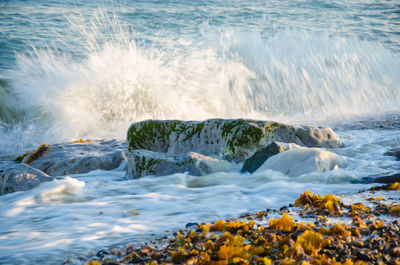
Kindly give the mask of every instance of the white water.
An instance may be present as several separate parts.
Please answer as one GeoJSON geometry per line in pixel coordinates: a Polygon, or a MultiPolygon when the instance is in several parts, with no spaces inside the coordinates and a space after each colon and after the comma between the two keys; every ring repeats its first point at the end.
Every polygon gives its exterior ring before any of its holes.
{"type": "Polygon", "coordinates": [[[0,213],[3,221],[0,230],[1,239],[0,250],[0,259],[7,264],[27,262],[33,257],[35,263],[55,264],[59,263],[68,256],[85,255],[90,250],[98,250],[111,244],[122,243],[139,244],[158,237],[166,231],[173,231],[184,227],[186,223],[208,221],[230,217],[250,211],[257,211],[270,207],[292,203],[300,193],[307,189],[321,193],[341,191],[356,191],[362,186],[337,184],[327,186],[322,184],[291,181],[282,175],[271,172],[252,176],[242,175],[235,173],[223,173],[206,176],[201,178],[178,174],[161,178],[146,177],[139,180],[125,180],[123,172],[113,173],[97,172],[93,175],[67,177],[62,180],[46,183],[28,192],[5,195],[0,205],[0,213]],[[138,211],[140,215],[135,215],[132,211],[138,211]]]}

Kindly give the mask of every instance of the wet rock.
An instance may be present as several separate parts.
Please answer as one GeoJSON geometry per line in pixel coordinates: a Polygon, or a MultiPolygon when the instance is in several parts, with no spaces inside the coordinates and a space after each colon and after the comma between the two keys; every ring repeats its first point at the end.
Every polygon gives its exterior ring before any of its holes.
{"type": "Polygon", "coordinates": [[[399,160],[400,158],[400,147],[398,148],[394,148],[389,150],[384,153],[384,155],[390,156],[394,156],[398,158],[399,160]]]}
{"type": "Polygon", "coordinates": [[[213,119],[204,121],[155,120],[150,120],[134,123],[130,127],[128,131],[129,150],[146,150],[156,152],[166,153],[170,155],[177,155],[192,152],[196,152],[206,155],[210,155],[223,156],[236,162],[241,162],[251,155],[258,149],[268,145],[273,141],[287,142],[309,147],[327,147],[332,148],[341,147],[341,143],[337,135],[329,128],[317,128],[305,126],[304,127],[287,125],[273,122],[237,119],[235,120],[213,119]]]}
{"type": "Polygon", "coordinates": [[[271,144],[270,144],[266,147],[261,149],[256,152],[249,158],[245,161],[241,171],[244,172],[248,172],[252,173],[256,171],[267,159],[274,155],[278,154],[287,150],[300,148],[301,147],[295,144],[291,143],[272,142],[271,144]]]}
{"type": "Polygon", "coordinates": [[[369,182],[374,183],[387,183],[385,184],[391,183],[400,182],[400,172],[398,172],[396,173],[388,174],[373,178],[370,179],[369,182]]]}
{"type": "Polygon", "coordinates": [[[97,252],[96,255],[98,257],[102,259],[103,259],[104,256],[110,254],[108,252],[104,250],[101,250],[97,252]]]}
{"type": "Polygon", "coordinates": [[[190,222],[186,224],[185,228],[187,229],[188,228],[197,226],[199,224],[196,222],[190,222]]]}
{"type": "MultiPolygon", "coordinates": [[[[73,174],[86,173],[93,170],[111,170],[117,168],[124,159],[127,147],[127,143],[114,140],[110,141],[94,141],[90,143],[75,143],[75,142],[52,145],[45,154],[29,164],[29,165],[42,171],[51,176],[59,176],[73,174]]],[[[29,155],[21,162],[25,163],[29,155]]]]}
{"type": "Polygon", "coordinates": [[[390,253],[391,255],[396,257],[400,257],[400,247],[396,247],[392,249],[391,249],[390,253]]]}
{"type": "Polygon", "coordinates": [[[365,261],[371,261],[373,257],[373,254],[371,250],[365,248],[363,249],[357,249],[356,255],[357,259],[365,261]]]}
{"type": "Polygon", "coordinates": [[[363,248],[364,246],[364,242],[361,240],[354,240],[352,243],[352,245],[358,248],[363,248]]]}
{"type": "Polygon", "coordinates": [[[116,259],[111,258],[107,258],[103,260],[102,265],[118,265],[120,264],[118,260],[116,259]]]}
{"type": "Polygon", "coordinates": [[[22,164],[16,164],[7,169],[2,172],[1,177],[0,190],[0,194],[4,194],[9,193],[20,191],[25,191],[38,186],[43,182],[52,180],[54,179],[43,172],[37,169],[33,168],[28,165],[22,164]]]}
{"type": "Polygon", "coordinates": [[[294,177],[313,172],[323,172],[332,170],[339,167],[341,161],[339,157],[335,154],[331,152],[318,148],[302,148],[300,149],[294,149],[283,152],[271,157],[267,160],[264,163],[255,173],[261,172],[267,170],[267,169],[276,171],[281,172],[287,176],[294,177]]]}
{"type": "Polygon", "coordinates": [[[233,165],[227,161],[220,160],[206,156],[193,152],[177,156],[172,156],[164,153],[160,153],[142,150],[134,150],[129,154],[127,172],[127,176],[131,178],[139,178],[148,175],[164,176],[176,173],[184,173],[186,172],[194,176],[199,176],[216,172],[230,171],[233,169],[233,165]]]}

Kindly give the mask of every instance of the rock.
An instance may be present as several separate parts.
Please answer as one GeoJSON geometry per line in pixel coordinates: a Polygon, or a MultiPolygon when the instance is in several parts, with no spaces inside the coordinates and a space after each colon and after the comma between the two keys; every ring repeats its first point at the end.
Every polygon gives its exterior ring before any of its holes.
{"type": "Polygon", "coordinates": [[[295,144],[291,143],[272,142],[271,144],[270,144],[266,147],[259,150],[253,154],[250,158],[246,159],[244,163],[241,171],[244,172],[248,172],[252,173],[256,171],[268,158],[272,156],[287,150],[298,148],[300,148],[301,147],[295,144]]]}
{"type": "Polygon", "coordinates": [[[366,248],[362,249],[357,249],[355,254],[357,259],[367,261],[371,261],[373,257],[373,255],[371,251],[372,250],[370,250],[366,248]]]}
{"type": "Polygon", "coordinates": [[[273,156],[268,159],[264,163],[255,173],[259,173],[268,169],[276,171],[281,172],[286,175],[292,177],[296,177],[307,173],[316,172],[323,172],[335,169],[341,164],[340,158],[335,154],[326,150],[318,148],[301,148],[299,149],[294,149],[283,152],[273,156]]]}
{"type": "Polygon", "coordinates": [[[15,156],[0,156],[0,174],[1,176],[2,172],[12,166],[18,163],[15,160],[15,156]]]}
{"type": "Polygon", "coordinates": [[[374,178],[369,178],[371,179],[367,182],[374,183],[384,183],[388,184],[389,183],[400,182],[400,172],[396,172],[398,173],[395,173],[384,175],[374,178]]]}
{"type": "Polygon", "coordinates": [[[274,122],[261,121],[237,119],[235,120],[212,119],[204,121],[155,120],[149,120],[133,123],[128,130],[128,134],[129,150],[136,150],[141,149],[156,152],[166,153],[170,155],[179,155],[184,153],[195,152],[210,156],[221,156],[226,159],[241,162],[251,155],[257,150],[268,145],[273,141],[292,143],[308,147],[325,147],[332,148],[341,147],[341,143],[337,135],[329,128],[317,128],[305,126],[304,127],[287,125],[274,122]]]}
{"type": "Polygon", "coordinates": [[[25,191],[30,189],[36,187],[43,182],[54,180],[50,176],[39,170],[24,164],[16,164],[5,170],[3,172],[1,176],[0,190],[1,194],[10,193],[20,191],[25,191]]]}
{"type": "MultiPolygon", "coordinates": [[[[117,168],[124,159],[127,147],[127,143],[114,140],[110,141],[94,141],[90,143],[73,142],[53,145],[43,155],[32,161],[29,165],[42,171],[51,176],[59,176],[73,174],[86,173],[90,171],[98,169],[103,170],[111,170],[117,168]]],[[[27,155],[22,162],[26,162],[30,155],[27,155]]]]}
{"type": "Polygon", "coordinates": [[[400,158],[400,148],[392,148],[394,149],[390,149],[383,154],[389,156],[394,156],[398,158],[399,160],[400,158]]]}
{"type": "Polygon", "coordinates": [[[148,175],[164,176],[176,173],[189,173],[190,175],[197,176],[223,171],[230,171],[233,167],[231,163],[206,156],[193,152],[177,156],[172,156],[164,153],[160,153],[142,150],[133,150],[130,154],[128,160],[127,176],[133,178],[139,178],[148,175]]]}
{"type": "Polygon", "coordinates": [[[392,249],[391,248],[390,253],[391,255],[396,257],[400,257],[400,247],[396,247],[392,249]]]}
{"type": "Polygon", "coordinates": [[[197,222],[191,222],[187,223],[185,227],[186,229],[191,227],[195,227],[199,225],[197,222]]]}

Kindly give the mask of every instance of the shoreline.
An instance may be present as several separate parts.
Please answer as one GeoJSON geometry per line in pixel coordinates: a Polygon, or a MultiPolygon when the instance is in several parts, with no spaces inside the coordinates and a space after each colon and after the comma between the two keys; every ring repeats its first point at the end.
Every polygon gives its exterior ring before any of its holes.
{"type": "MultiPolygon", "coordinates": [[[[238,119],[236,120],[212,119],[203,121],[149,120],[133,123],[128,131],[128,141],[81,139],[59,144],[44,144],[18,157],[18,163],[4,171],[2,193],[9,193],[35,188],[42,182],[47,182],[30,193],[45,200],[32,203],[32,212],[44,204],[61,203],[68,209],[69,202],[82,199],[83,205],[100,202],[97,207],[88,208],[93,215],[89,219],[86,211],[75,213],[87,219],[74,223],[77,228],[89,226],[88,233],[82,232],[83,236],[95,233],[107,235],[87,244],[81,243],[82,236],[71,236],[70,230],[59,229],[66,240],[77,240],[75,247],[81,246],[99,248],[103,246],[110,248],[118,241],[118,249],[91,251],[84,255],[79,254],[65,260],[65,264],[82,264],[94,257],[93,264],[160,263],[199,264],[200,260],[206,264],[268,264],[273,261],[279,264],[299,263],[299,253],[296,246],[297,238],[307,231],[318,238],[329,236],[330,223],[338,220],[351,224],[353,215],[339,213],[351,208],[352,200],[361,201],[366,205],[371,204],[356,193],[358,189],[371,187],[370,182],[382,177],[391,182],[398,181],[398,173],[386,177],[371,171],[372,179],[361,177],[354,181],[358,172],[350,166],[350,172],[345,171],[348,165],[359,161],[359,157],[345,154],[357,151],[364,163],[372,160],[361,150],[348,148],[331,128],[325,127],[296,126],[271,122],[238,119]],[[249,256],[252,240],[245,234],[225,235],[225,225],[238,227],[252,232],[254,236],[270,236],[266,234],[259,235],[258,227],[264,231],[273,230],[271,220],[289,222],[297,234],[286,243],[290,256],[271,256],[284,250],[277,248],[257,252],[263,263],[249,256]],[[222,229],[213,228],[215,235],[211,238],[208,232],[201,238],[196,239],[200,246],[186,247],[181,241],[192,232],[206,229],[192,224],[189,230],[177,233],[175,239],[168,236],[152,245],[141,245],[177,230],[189,222],[212,221],[205,217],[216,209],[218,213],[215,219],[239,216],[235,221],[221,220],[222,229]],[[306,190],[324,194],[342,192],[347,193],[339,199],[333,195],[316,197],[326,202],[318,212],[303,212],[289,203],[294,203],[299,193],[306,190]],[[165,210],[161,220],[153,227],[164,229],[169,220],[180,220],[174,227],[163,233],[156,231],[144,239],[118,235],[121,227],[126,234],[154,219],[159,215],[154,209],[165,210]],[[237,235],[244,250],[226,256],[220,253],[222,246],[228,247],[237,235]],[[196,195],[196,188],[204,188],[210,185],[223,188],[201,190],[202,203],[187,203],[188,196],[196,195]],[[143,200],[141,196],[161,191],[168,199],[161,202],[156,198],[143,200]],[[275,207],[288,203],[280,209],[245,215],[239,215],[243,212],[252,212],[264,207],[275,207]],[[208,252],[203,244],[221,239],[225,243],[211,248],[216,251],[208,252]],[[298,223],[303,220],[312,221],[320,226],[316,228],[298,223]],[[105,204],[103,194],[109,194],[109,187],[117,188],[105,204]],[[112,171],[118,172],[116,178],[108,179],[107,174],[112,171]],[[141,247],[121,247],[130,241],[141,247]],[[119,180],[133,180],[140,177],[141,181],[129,181],[121,186],[119,180]],[[300,176],[307,176],[292,183],[291,178],[300,176]],[[96,221],[104,228],[91,228],[96,221]],[[192,210],[199,206],[200,216],[192,210]],[[234,184],[225,186],[227,178],[234,184]],[[76,174],[77,178],[61,177],[71,175],[76,174]],[[156,178],[141,178],[152,174],[156,178]],[[180,210],[172,210],[176,205],[180,206],[180,210]],[[186,205],[195,206],[183,210],[186,205]],[[325,235],[318,229],[326,229],[325,235]],[[128,198],[123,198],[126,193],[130,194],[128,198]],[[94,197],[80,197],[89,194],[94,197]],[[102,170],[96,173],[90,173],[95,170],[102,170]],[[293,259],[284,262],[283,258],[293,259]],[[229,195],[237,192],[237,196],[229,195]],[[248,176],[253,176],[250,182],[248,176]]],[[[375,161],[383,161],[385,166],[399,162],[376,147],[371,152],[375,161]]],[[[307,262],[322,258],[310,252],[306,258],[307,262]]],[[[330,253],[321,264],[335,264],[330,253]]],[[[60,263],[64,260],[63,255],[73,255],[68,248],[58,258],[60,263]]],[[[397,149],[381,148],[395,155],[397,149]]],[[[56,215],[64,219],[65,214],[61,209],[56,215]]],[[[354,145],[355,141],[348,135],[344,138],[354,145]]],[[[390,200],[390,196],[383,195],[385,203],[390,200]]],[[[42,220],[43,227],[52,224],[42,220]]],[[[213,224],[202,224],[210,230],[213,224]]],[[[42,252],[43,257],[48,258],[49,252],[42,252]]],[[[282,237],[292,237],[279,231],[282,237]]],[[[90,251],[81,247],[81,253],[90,251]]],[[[29,225],[31,221],[20,218],[29,225]]],[[[335,259],[345,264],[346,260],[335,259]]],[[[370,205],[370,210],[377,207],[370,205]]],[[[152,231],[150,226],[146,231],[152,231]]],[[[392,260],[386,257],[386,262],[392,260]]]]}
{"type": "MultiPolygon", "coordinates": [[[[330,194],[322,196],[306,191],[292,204],[282,207],[278,210],[269,209],[255,213],[241,215],[240,217],[217,221],[211,224],[207,223],[194,224],[178,231],[171,236],[157,239],[155,244],[145,243],[139,247],[128,246],[124,249],[99,250],[95,256],[87,260],[86,265],[113,264],[240,264],[347,264],[400,264],[400,223],[397,218],[400,214],[399,194],[400,188],[400,183],[396,182],[391,184],[377,186],[351,194],[337,196],[330,194]]],[[[68,258],[64,264],[73,263],[68,258]]]]}

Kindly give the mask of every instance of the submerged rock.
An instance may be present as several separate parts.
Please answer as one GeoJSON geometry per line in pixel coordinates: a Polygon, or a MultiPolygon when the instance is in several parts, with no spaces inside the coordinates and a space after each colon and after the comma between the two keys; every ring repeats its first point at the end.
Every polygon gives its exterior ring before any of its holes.
{"type": "Polygon", "coordinates": [[[385,152],[384,155],[390,156],[394,156],[398,158],[399,160],[400,158],[400,148],[395,148],[391,149],[385,152]]]}
{"type": "Polygon", "coordinates": [[[283,152],[273,156],[268,159],[264,163],[255,173],[264,171],[268,169],[280,172],[290,177],[296,177],[307,173],[316,172],[323,172],[335,169],[341,164],[340,158],[335,154],[331,152],[318,148],[301,148],[299,149],[294,149],[283,152]]]}
{"type": "Polygon", "coordinates": [[[7,169],[3,171],[1,177],[0,190],[1,194],[10,193],[20,191],[25,191],[30,189],[36,187],[43,182],[54,180],[45,173],[37,169],[33,168],[28,165],[24,164],[16,164],[7,169]]]}
{"type": "Polygon", "coordinates": [[[227,161],[223,161],[193,152],[177,156],[173,156],[163,153],[154,152],[142,150],[133,150],[130,154],[128,160],[127,176],[133,178],[139,178],[148,175],[164,176],[176,173],[184,173],[186,172],[194,176],[199,176],[215,172],[228,171],[232,170],[232,164],[227,161]]]}
{"type": "Polygon", "coordinates": [[[400,172],[395,173],[389,174],[379,176],[374,178],[370,178],[369,181],[371,183],[391,183],[400,182],[400,172]]]}
{"type": "MultiPolygon", "coordinates": [[[[117,168],[124,159],[127,147],[126,142],[119,142],[115,140],[110,141],[94,141],[89,143],[75,142],[51,145],[43,155],[32,161],[30,161],[29,165],[42,171],[51,176],[59,176],[71,174],[87,173],[87,172],[98,169],[105,170],[111,170],[117,168]]],[[[22,162],[25,163],[31,157],[28,153],[22,162]]]]}
{"type": "Polygon", "coordinates": [[[226,159],[241,162],[251,155],[258,149],[263,147],[269,144],[273,141],[277,141],[289,143],[295,143],[302,146],[311,147],[325,147],[332,148],[341,147],[341,143],[337,135],[328,127],[318,128],[306,126],[295,126],[282,124],[274,122],[261,121],[237,119],[233,120],[217,119],[202,121],[155,120],[150,120],[133,123],[128,130],[128,140],[130,150],[136,150],[141,149],[156,152],[166,153],[169,155],[178,155],[191,152],[196,152],[206,155],[222,156],[226,159]]]}
{"type": "Polygon", "coordinates": [[[274,155],[278,154],[287,150],[300,148],[300,146],[292,143],[273,142],[266,147],[261,149],[256,152],[249,158],[244,162],[241,172],[248,172],[252,173],[256,171],[267,159],[274,155]]]}

